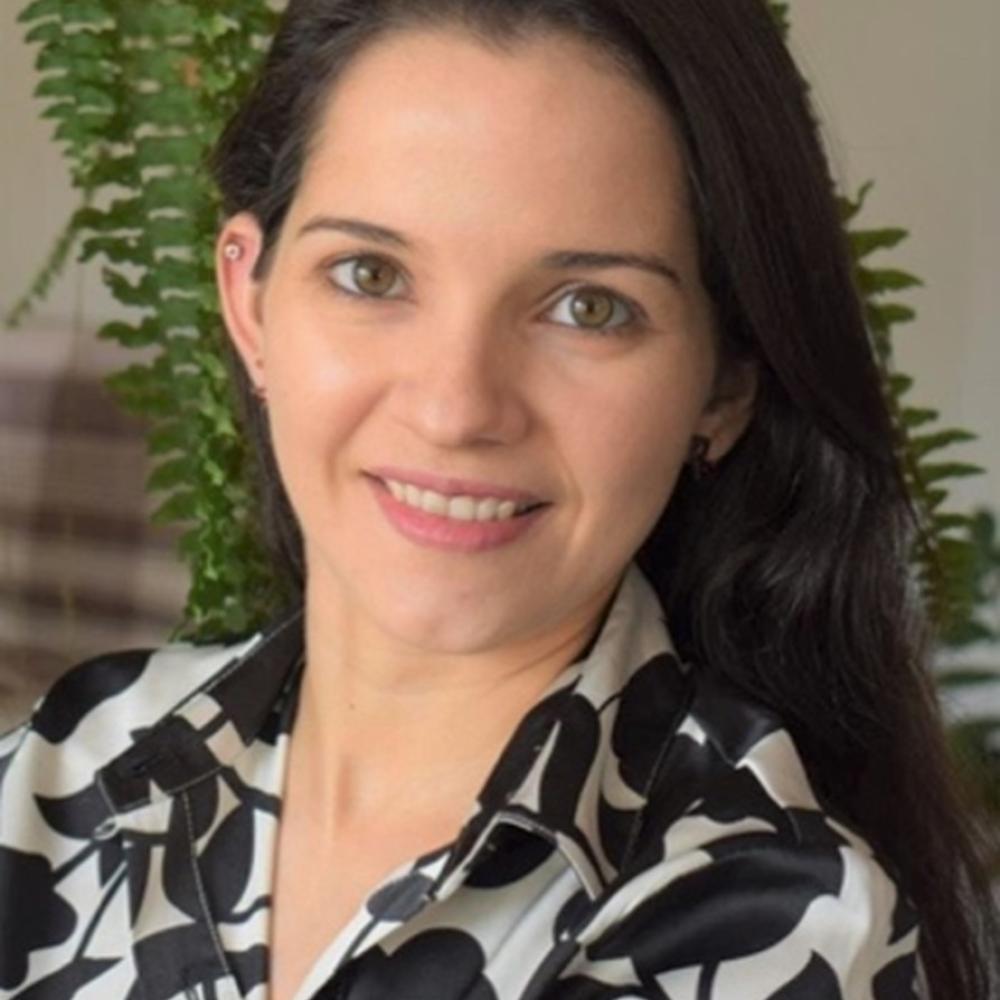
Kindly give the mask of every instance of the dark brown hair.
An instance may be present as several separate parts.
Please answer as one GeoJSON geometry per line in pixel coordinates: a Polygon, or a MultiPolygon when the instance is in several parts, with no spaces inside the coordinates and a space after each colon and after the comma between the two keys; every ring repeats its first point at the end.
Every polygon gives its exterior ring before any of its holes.
{"type": "MultiPolygon", "coordinates": [[[[806,88],[761,0],[291,0],[257,84],[221,137],[213,163],[227,215],[250,210],[266,235],[256,277],[263,277],[300,178],[323,103],[351,58],[382,35],[407,28],[461,25],[485,46],[506,51],[538,33],[562,31],[591,42],[661,100],[681,134],[699,237],[702,279],[713,301],[723,346],[730,355],[751,356],[759,366],[759,393],[750,427],[706,483],[683,474],[662,516],[636,557],[662,599],[679,652],[774,707],[785,720],[826,808],[843,817],[895,866],[921,917],[920,955],[935,1000],[986,1000],[998,984],[998,917],[985,868],[990,835],[979,827],[949,752],[928,660],[929,632],[907,565],[915,519],[899,469],[895,436],[853,278],[852,264],[806,88]]],[[[278,567],[301,589],[304,571],[301,537],[278,474],[264,417],[235,356],[232,364],[261,473],[262,509],[278,567]]]]}

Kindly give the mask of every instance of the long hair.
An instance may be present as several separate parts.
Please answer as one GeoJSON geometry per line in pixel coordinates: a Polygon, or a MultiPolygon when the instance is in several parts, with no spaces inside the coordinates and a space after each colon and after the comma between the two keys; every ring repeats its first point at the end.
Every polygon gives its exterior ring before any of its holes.
{"type": "MultiPolygon", "coordinates": [[[[291,0],[256,85],[220,138],[212,163],[226,215],[250,210],[265,232],[255,277],[266,276],[281,227],[297,188],[324,101],[351,58],[382,35],[409,28],[460,25],[487,46],[506,51],[541,32],[568,32],[601,48],[626,74],[658,96],[681,136],[697,229],[702,279],[713,303],[724,356],[754,359],[760,374],[750,427],[706,483],[683,473],[657,524],[636,557],[658,591],[680,654],[773,707],[786,721],[823,805],[862,833],[894,866],[921,919],[919,954],[934,1000],[986,1000],[999,980],[1000,922],[985,870],[991,836],[977,821],[972,798],[950,756],[929,662],[930,632],[907,564],[916,520],[898,463],[898,444],[853,276],[852,264],[808,92],[762,0],[291,0]]],[[[300,589],[304,581],[303,542],[278,474],[266,421],[234,354],[232,366],[259,469],[265,526],[279,566],[300,589]]]]}

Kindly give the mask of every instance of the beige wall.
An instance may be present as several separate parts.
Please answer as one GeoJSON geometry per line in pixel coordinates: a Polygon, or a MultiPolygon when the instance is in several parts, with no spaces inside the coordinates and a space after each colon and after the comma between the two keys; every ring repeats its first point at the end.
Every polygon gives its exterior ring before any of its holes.
{"type": "Polygon", "coordinates": [[[839,180],[851,191],[869,178],[877,181],[865,219],[876,225],[900,225],[912,232],[909,240],[884,258],[923,277],[927,287],[913,291],[908,300],[918,311],[917,323],[901,328],[897,343],[900,366],[918,380],[911,397],[941,410],[946,421],[975,430],[981,440],[955,451],[955,456],[988,467],[988,476],[968,479],[954,492],[957,505],[985,503],[1000,509],[1000,59],[1000,5],[994,0],[791,0],[794,50],[813,86],[839,180]]]}
{"type": "MultiPolygon", "coordinates": [[[[929,0],[792,0],[795,49],[809,76],[827,129],[838,176],[851,189],[870,177],[878,181],[866,219],[875,225],[902,225],[912,230],[912,239],[886,259],[921,274],[928,286],[909,298],[920,314],[917,323],[903,330],[899,342],[900,363],[918,379],[914,399],[941,409],[947,421],[977,430],[982,439],[955,455],[988,466],[991,474],[963,483],[955,497],[963,505],[985,501],[1000,509],[1000,280],[1000,59],[1000,5],[994,0],[963,0],[958,4],[929,0]]],[[[49,124],[38,119],[39,106],[32,98],[32,54],[21,42],[13,20],[21,0],[0,0],[0,271],[0,310],[24,287],[74,203],[58,153],[49,140],[49,124]]],[[[74,267],[60,282],[36,321],[42,326],[73,324],[84,337],[114,309],[93,268],[74,267]]],[[[3,340],[4,349],[15,350],[16,340],[3,340]]]]}
{"type": "MultiPolygon", "coordinates": [[[[57,145],[51,141],[52,121],[38,117],[46,104],[31,97],[37,79],[33,66],[36,50],[22,43],[20,26],[15,23],[16,14],[27,4],[21,0],[0,0],[0,315],[3,315],[32,279],[39,263],[43,260],[77,202],[57,145]]],[[[115,312],[115,304],[102,285],[96,265],[70,267],[52,291],[50,299],[32,316],[31,325],[46,328],[78,328],[82,338],[115,312]]],[[[7,350],[15,349],[16,342],[0,329],[0,345],[7,350]]]]}

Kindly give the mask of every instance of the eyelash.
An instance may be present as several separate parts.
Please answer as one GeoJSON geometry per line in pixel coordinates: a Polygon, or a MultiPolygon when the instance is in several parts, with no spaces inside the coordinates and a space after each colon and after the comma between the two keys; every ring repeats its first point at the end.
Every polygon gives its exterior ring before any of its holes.
{"type": "MultiPolygon", "coordinates": [[[[647,319],[645,312],[639,305],[629,298],[602,286],[591,284],[581,284],[568,289],[557,302],[561,302],[572,295],[583,291],[594,292],[607,296],[616,303],[624,306],[630,314],[630,318],[616,325],[600,327],[587,327],[571,323],[560,323],[560,325],[599,336],[625,336],[638,331],[645,326],[647,319]]],[[[329,275],[335,268],[365,259],[387,264],[402,276],[404,272],[391,261],[378,255],[370,254],[361,254],[343,258],[323,266],[324,274],[329,275]]],[[[362,292],[350,291],[329,277],[328,282],[334,293],[354,300],[363,299],[392,301],[394,297],[370,295],[362,292]]]]}

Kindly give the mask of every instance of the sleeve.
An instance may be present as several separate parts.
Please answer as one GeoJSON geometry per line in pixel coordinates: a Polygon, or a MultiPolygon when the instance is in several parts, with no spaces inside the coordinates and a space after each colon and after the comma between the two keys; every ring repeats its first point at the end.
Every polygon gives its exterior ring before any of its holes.
{"type": "Polygon", "coordinates": [[[917,951],[918,927],[915,912],[886,871],[863,845],[790,843],[780,839],[747,843],[721,842],[652,867],[624,884],[579,941],[582,946],[564,972],[551,1000],[615,997],[660,1000],[919,1000],[917,951]]]}

